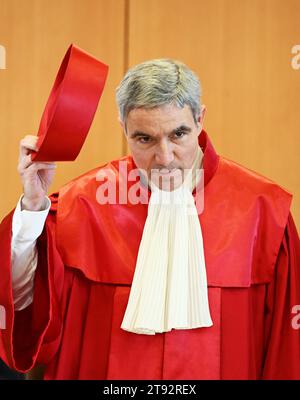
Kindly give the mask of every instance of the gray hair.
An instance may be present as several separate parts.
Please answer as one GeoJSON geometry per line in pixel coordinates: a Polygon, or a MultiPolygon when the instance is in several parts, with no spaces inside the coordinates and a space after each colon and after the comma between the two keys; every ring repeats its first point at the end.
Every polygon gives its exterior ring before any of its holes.
{"type": "Polygon", "coordinates": [[[200,108],[201,86],[197,75],[183,63],[172,59],[156,59],[141,63],[128,70],[117,89],[116,90],[116,98],[119,109],[119,114],[120,118],[124,123],[128,114],[132,109],[139,108],[152,108],[172,103],[182,108],[186,105],[190,106],[195,122],[197,121],[200,113],[200,108]]]}

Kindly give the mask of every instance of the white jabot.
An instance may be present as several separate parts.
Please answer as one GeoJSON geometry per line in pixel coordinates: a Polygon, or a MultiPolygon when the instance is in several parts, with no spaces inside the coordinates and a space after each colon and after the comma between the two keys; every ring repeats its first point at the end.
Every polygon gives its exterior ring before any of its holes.
{"type": "Polygon", "coordinates": [[[199,150],[191,172],[180,187],[172,191],[159,190],[154,184],[150,186],[152,191],[149,203],[148,212],[139,249],[130,295],[121,328],[134,333],[152,335],[156,333],[167,332],[173,329],[189,329],[212,326],[212,321],[210,315],[208,299],[206,271],[201,228],[197,211],[192,193],[193,187],[199,183],[191,178],[199,165],[201,151],[199,150]]]}

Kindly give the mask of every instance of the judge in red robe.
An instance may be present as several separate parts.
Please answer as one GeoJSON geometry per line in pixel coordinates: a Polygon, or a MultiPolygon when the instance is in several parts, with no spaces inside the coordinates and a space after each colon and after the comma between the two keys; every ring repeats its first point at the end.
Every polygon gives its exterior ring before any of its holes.
{"type": "MultiPolygon", "coordinates": [[[[214,325],[193,329],[173,330],[152,335],[137,334],[120,329],[129,297],[138,253],[148,210],[148,203],[98,204],[97,197],[99,167],[72,181],[51,196],[51,208],[42,234],[38,240],[38,264],[35,277],[33,302],[22,311],[14,311],[11,278],[11,251],[12,211],[2,222],[0,228],[0,303],[6,310],[6,328],[0,331],[0,356],[10,367],[22,372],[28,371],[38,364],[46,365],[44,379],[300,379],[300,319],[299,315],[300,293],[300,241],[290,212],[291,194],[273,182],[217,154],[206,132],[202,130],[199,136],[199,145],[203,152],[204,186],[205,206],[199,218],[203,236],[210,314],[214,325]]],[[[137,157],[129,156],[122,159],[126,164],[126,173],[120,171],[120,160],[115,160],[100,168],[108,170],[119,188],[127,187],[127,194],[135,183],[127,179],[130,172],[136,168],[137,157]]],[[[147,198],[151,197],[151,191],[140,182],[138,190],[147,198]]]]}

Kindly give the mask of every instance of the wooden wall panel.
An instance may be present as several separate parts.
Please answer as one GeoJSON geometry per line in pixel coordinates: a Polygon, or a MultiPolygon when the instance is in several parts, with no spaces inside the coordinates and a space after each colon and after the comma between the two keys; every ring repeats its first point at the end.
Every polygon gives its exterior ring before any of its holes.
{"type": "Polygon", "coordinates": [[[37,133],[40,118],[61,61],[70,43],[74,43],[110,65],[109,77],[88,138],[77,160],[71,163],[59,163],[55,180],[50,191],[55,190],[72,178],[111,159],[122,155],[123,139],[117,118],[117,111],[114,98],[115,88],[124,74],[124,14],[125,0],[0,0],[0,44],[6,47],[6,70],[0,70],[0,182],[1,186],[0,205],[0,219],[14,206],[22,191],[21,185],[17,171],[18,143],[24,135],[37,133]]]}
{"type": "Polygon", "coordinates": [[[206,128],[219,153],[244,165],[272,179],[294,193],[292,212],[300,230],[300,161],[299,157],[300,139],[300,120],[299,111],[300,89],[300,71],[291,67],[292,47],[300,42],[300,4],[299,0],[217,0],[130,0],[129,25],[129,48],[128,61],[130,66],[147,59],[165,57],[175,58],[183,61],[198,73],[203,87],[203,102],[207,105],[206,128]]]}

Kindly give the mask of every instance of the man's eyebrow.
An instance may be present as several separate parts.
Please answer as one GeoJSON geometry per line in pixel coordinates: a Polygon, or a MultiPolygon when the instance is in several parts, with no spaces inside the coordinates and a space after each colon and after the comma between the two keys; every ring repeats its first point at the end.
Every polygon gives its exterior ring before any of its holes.
{"type": "MultiPolygon", "coordinates": [[[[133,138],[144,137],[152,137],[151,135],[141,131],[140,131],[137,130],[130,134],[130,138],[135,139],[133,138]]],[[[185,125],[180,125],[180,126],[174,129],[173,129],[171,133],[186,132],[191,132],[192,130],[191,128],[185,125]]]]}
{"type": "Polygon", "coordinates": [[[173,130],[172,133],[184,132],[191,132],[192,130],[191,128],[185,125],[182,125],[178,127],[173,130]]]}
{"type": "Polygon", "coordinates": [[[130,134],[130,138],[135,139],[133,138],[142,137],[150,137],[152,136],[148,134],[141,131],[134,131],[134,132],[130,134]]]}

